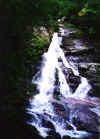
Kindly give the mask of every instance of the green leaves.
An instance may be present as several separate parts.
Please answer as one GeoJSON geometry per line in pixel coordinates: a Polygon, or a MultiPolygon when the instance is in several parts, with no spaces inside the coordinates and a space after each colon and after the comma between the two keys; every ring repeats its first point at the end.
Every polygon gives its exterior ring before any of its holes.
{"type": "Polygon", "coordinates": [[[80,12],[79,11],[78,16],[84,16],[87,12],[88,7],[88,3],[87,2],[84,6],[84,8],[82,8],[80,12]]]}
{"type": "Polygon", "coordinates": [[[83,8],[78,14],[78,16],[82,16],[86,14],[87,12],[87,8],[83,8]]]}
{"type": "Polygon", "coordinates": [[[96,32],[95,28],[91,26],[89,29],[89,34],[95,34],[96,32]]]}
{"type": "Polygon", "coordinates": [[[84,15],[89,13],[90,14],[94,14],[92,15],[96,14],[95,15],[99,14],[100,16],[100,1],[99,0],[93,1],[88,0],[87,2],[78,14],[78,16],[84,16],[84,15]]]}

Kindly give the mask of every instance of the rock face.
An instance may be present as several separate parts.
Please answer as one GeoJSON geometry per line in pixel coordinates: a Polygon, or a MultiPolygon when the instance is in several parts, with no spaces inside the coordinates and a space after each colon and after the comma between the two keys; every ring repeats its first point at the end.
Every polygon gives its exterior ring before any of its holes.
{"type": "MultiPolygon", "coordinates": [[[[66,124],[66,129],[68,130],[73,129],[72,124],[71,126],[70,122],[75,126],[78,131],[86,131],[92,133],[99,133],[100,131],[100,99],[89,97],[85,100],[81,100],[78,98],[69,98],[63,99],[65,98],[60,98],[59,100],[55,99],[52,99],[51,102],[52,102],[55,113],[57,115],[61,118],[60,119],[64,120],[66,124]]],[[[100,98],[100,93],[99,95],[100,89],[100,64],[99,62],[96,48],[92,46],[88,43],[78,39],[78,41],[75,37],[74,40],[71,36],[72,33],[74,35],[75,32],[74,31],[70,32],[70,34],[67,33],[67,30],[65,30],[65,34],[67,34],[68,35],[63,35],[62,45],[61,46],[65,54],[66,58],[70,64],[70,65],[78,68],[80,75],[81,76],[86,77],[93,88],[91,91],[93,96],[99,96],[100,98]]],[[[61,67],[64,74],[66,75],[66,79],[69,85],[72,89],[72,92],[74,92],[79,84],[80,84],[80,79],[79,77],[74,75],[71,69],[67,68],[66,69],[59,58],[59,63],[61,67]]]]}
{"type": "Polygon", "coordinates": [[[72,114],[73,112],[73,122],[77,128],[79,130],[83,130],[83,129],[90,132],[99,132],[99,124],[98,119],[99,119],[97,115],[89,110],[89,106],[84,104],[81,105],[77,104],[76,104],[73,109],[72,112],[73,110],[72,114]]]}
{"type": "MultiPolygon", "coordinates": [[[[50,100],[51,103],[52,101],[54,111],[56,115],[60,118],[60,120],[65,122],[66,124],[66,130],[72,130],[74,125],[78,131],[86,131],[92,133],[99,133],[100,131],[100,99],[89,97],[84,100],[80,100],[79,98],[67,98],[65,99],[62,97],[61,96],[59,100],[55,99],[50,100]]],[[[98,95],[100,91],[100,64],[97,56],[95,56],[97,51],[96,50],[96,49],[86,42],[84,42],[81,40],[74,39],[70,37],[70,34],[74,34],[75,32],[73,31],[69,33],[68,35],[67,30],[65,30],[65,35],[63,35],[63,38],[61,46],[64,51],[66,58],[71,66],[73,67],[73,66],[79,70],[80,76],[86,77],[89,81],[93,88],[90,93],[94,93],[94,96],[99,96],[100,98],[100,95],[98,95]]],[[[72,93],[75,92],[75,91],[77,87],[80,83],[80,77],[74,75],[72,70],[69,68],[65,68],[60,58],[59,60],[59,64],[62,69],[63,72],[66,76],[66,80],[71,88],[72,88],[72,93]]]]}
{"type": "MultiPolygon", "coordinates": [[[[93,103],[89,100],[80,100],[72,98],[67,98],[69,99],[65,99],[60,101],[53,99],[51,101],[53,105],[55,113],[60,117],[66,121],[70,121],[71,120],[73,125],[75,125],[78,131],[79,130],[84,130],[90,132],[99,132],[100,130],[100,118],[97,113],[96,113],[90,110],[95,107],[95,109],[97,104],[100,108],[100,103],[96,103],[96,104],[93,103]]],[[[67,122],[66,128],[69,127],[72,128],[71,127],[70,123],[68,127],[68,124],[67,122]]]]}
{"type": "MultiPolygon", "coordinates": [[[[78,39],[70,37],[73,32],[73,34],[76,32],[72,31],[69,35],[66,33],[67,31],[66,29],[64,33],[68,35],[63,35],[62,45],[61,46],[64,51],[64,52],[69,63],[73,66],[73,64],[78,68],[80,75],[87,78],[93,89],[89,92],[91,96],[96,96],[100,97],[100,64],[98,59],[97,52],[96,48],[92,46],[88,43],[78,39]]],[[[57,114],[68,121],[70,118],[70,114],[68,113],[72,113],[72,121],[78,130],[85,130],[89,132],[99,132],[100,130],[99,123],[100,125],[99,120],[100,120],[98,114],[97,114],[92,111],[91,112],[91,108],[96,108],[98,104],[100,107],[100,104],[96,102],[98,101],[99,102],[100,100],[92,100],[92,98],[88,100],[81,100],[72,98],[68,98],[68,99],[61,101],[55,101],[54,100],[55,104],[53,103],[54,109],[56,113],[57,114]],[[56,104],[57,102],[59,105],[56,104]],[[61,109],[62,107],[63,109],[63,110],[61,109]]],[[[72,89],[72,92],[74,92],[79,84],[80,84],[80,78],[74,75],[71,69],[66,68],[64,67],[59,58],[59,63],[61,67],[63,72],[66,76],[66,79],[69,85],[72,89]]]]}
{"type": "MultiPolygon", "coordinates": [[[[93,88],[92,90],[92,94],[89,95],[100,97],[100,66],[100,58],[99,53],[100,55],[100,49],[98,49],[94,46],[93,46],[87,42],[82,40],[76,37],[75,39],[75,33],[74,28],[72,32],[71,30],[70,33],[66,35],[64,35],[62,40],[62,44],[61,46],[64,51],[66,57],[69,63],[73,66],[72,62],[77,67],[78,67],[79,72],[81,76],[86,77],[89,81],[89,82],[93,88]],[[71,36],[73,35],[74,37],[71,36]]],[[[73,75],[71,73],[70,75],[72,76],[67,77],[67,79],[70,85],[73,89],[73,91],[74,91],[79,83],[79,79],[73,75]]],[[[67,73],[64,70],[65,74],[67,73]]],[[[66,30],[65,31],[66,33],[66,30]]]]}
{"type": "Polygon", "coordinates": [[[75,56],[79,55],[84,54],[82,53],[88,54],[92,52],[93,52],[94,47],[93,49],[93,47],[88,47],[86,43],[85,45],[82,41],[78,40],[74,40],[69,38],[64,37],[63,40],[63,46],[62,47],[66,49],[65,52],[66,55],[77,55],[75,56]]]}
{"type": "Polygon", "coordinates": [[[63,72],[66,76],[66,80],[70,87],[71,89],[72,87],[72,92],[76,91],[75,90],[78,86],[80,82],[80,77],[79,76],[75,76],[73,73],[72,69],[70,68],[65,68],[62,64],[61,67],[63,72]]]}
{"type": "Polygon", "coordinates": [[[78,68],[80,72],[80,74],[88,78],[89,82],[92,86],[94,91],[92,94],[92,95],[100,97],[100,92],[99,94],[100,90],[100,63],[78,63],[78,68]]]}

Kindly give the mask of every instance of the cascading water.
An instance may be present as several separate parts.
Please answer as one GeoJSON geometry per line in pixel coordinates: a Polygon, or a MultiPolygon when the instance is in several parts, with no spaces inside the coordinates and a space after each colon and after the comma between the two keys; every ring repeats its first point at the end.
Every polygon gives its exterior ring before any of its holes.
{"type": "MultiPolygon", "coordinates": [[[[59,116],[55,114],[52,103],[50,101],[53,97],[55,88],[55,84],[56,78],[55,79],[56,70],[58,71],[59,89],[60,94],[65,98],[71,97],[74,98],[78,98],[83,99],[87,96],[88,92],[91,88],[86,78],[80,76],[77,67],[75,68],[70,64],[69,64],[64,55],[64,53],[59,44],[61,44],[61,37],[59,41],[58,33],[54,33],[52,40],[52,41],[48,50],[43,56],[43,60],[41,68],[41,75],[36,80],[36,77],[33,77],[33,83],[35,83],[37,84],[37,88],[39,92],[39,93],[30,100],[31,108],[28,108],[28,112],[34,117],[32,122],[29,122],[29,124],[33,125],[38,131],[41,136],[45,138],[46,137],[47,137],[51,129],[46,127],[43,127],[43,123],[42,122],[44,118],[47,122],[51,122],[53,125],[56,132],[60,134],[61,138],[66,135],[72,137],[76,138],[80,138],[88,135],[88,133],[84,131],[78,131],[76,127],[74,125],[71,119],[72,115],[70,117],[69,121],[59,120],[60,117],[59,116]],[[60,58],[63,64],[67,69],[71,69],[74,75],[80,77],[81,82],[78,86],[74,93],[72,93],[72,89],[70,87],[62,70],[59,64],[59,60],[60,58]],[[72,130],[66,129],[65,126],[66,128],[65,124],[66,122],[71,126],[72,130]]],[[[64,32],[62,29],[60,33],[64,32]]],[[[71,32],[67,32],[67,36],[69,33],[71,32]]]]}

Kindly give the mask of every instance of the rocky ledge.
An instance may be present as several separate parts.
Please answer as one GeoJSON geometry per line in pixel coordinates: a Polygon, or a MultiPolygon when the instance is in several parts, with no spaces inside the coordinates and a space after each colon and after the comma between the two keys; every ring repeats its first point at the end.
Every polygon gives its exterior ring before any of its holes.
{"type": "MultiPolygon", "coordinates": [[[[71,66],[79,70],[80,76],[86,77],[87,78],[89,82],[92,87],[92,89],[90,93],[91,96],[96,96],[100,98],[100,51],[99,47],[98,49],[90,43],[86,41],[84,41],[83,42],[82,37],[77,36],[79,37],[77,39],[76,29],[71,30],[69,29],[65,29],[64,35],[62,37],[62,42],[61,46],[65,54],[66,58],[71,66]],[[75,37],[72,37],[73,36],[75,37]]],[[[68,80],[70,85],[73,89],[74,91],[77,87],[77,86],[79,83],[80,82],[78,78],[77,80],[75,76],[71,74],[71,80],[68,80]]],[[[63,65],[61,65],[62,67],[63,69],[63,65]]]]}
{"type": "MultiPolygon", "coordinates": [[[[49,101],[52,102],[54,109],[55,113],[60,117],[66,121],[70,121],[70,119],[75,126],[76,126],[77,130],[84,130],[90,132],[100,132],[100,100],[96,98],[91,99],[89,98],[86,100],[82,100],[78,98],[77,99],[73,98],[65,98],[67,99],[61,98],[61,100],[58,100],[53,98],[49,101]]],[[[67,127],[68,128],[70,127],[67,122],[66,128],[67,127]]]]}

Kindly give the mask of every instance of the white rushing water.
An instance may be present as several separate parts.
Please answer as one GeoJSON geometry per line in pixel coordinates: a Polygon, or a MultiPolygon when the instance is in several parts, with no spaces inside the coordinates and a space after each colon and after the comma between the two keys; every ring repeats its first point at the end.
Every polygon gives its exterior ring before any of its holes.
{"type": "MultiPolygon", "coordinates": [[[[40,135],[45,138],[46,137],[48,136],[48,132],[51,130],[49,128],[45,128],[42,126],[42,122],[41,118],[36,114],[38,114],[42,115],[46,120],[51,122],[54,126],[55,127],[55,131],[61,135],[61,137],[68,135],[75,138],[80,138],[83,136],[87,136],[87,132],[83,131],[77,131],[76,127],[70,121],[70,124],[73,129],[74,130],[66,130],[64,121],[60,122],[58,121],[60,120],[53,120],[53,117],[57,117],[59,119],[55,113],[54,113],[52,104],[48,101],[52,98],[53,98],[55,88],[55,84],[56,78],[55,79],[56,70],[58,71],[58,75],[59,85],[60,94],[65,98],[71,97],[83,99],[88,95],[88,92],[91,88],[86,78],[80,76],[78,70],[78,68],[75,68],[69,64],[65,56],[63,51],[60,47],[61,42],[62,38],[60,37],[59,39],[58,34],[59,33],[54,33],[52,40],[52,41],[48,50],[43,56],[43,60],[41,68],[41,75],[36,79],[37,78],[33,77],[33,83],[36,83],[38,87],[37,88],[39,93],[32,99],[31,98],[30,103],[32,107],[28,109],[29,113],[32,114],[35,119],[29,124],[31,124],[36,127],[39,132],[40,135]],[[59,60],[60,58],[64,66],[65,67],[71,69],[72,69],[74,75],[80,77],[81,82],[78,86],[74,93],[73,94],[71,90],[72,90],[67,82],[66,78],[59,64],[59,60]],[[49,116],[49,117],[46,115],[47,113],[49,116]]],[[[64,31],[62,28],[60,32],[61,34],[63,31],[63,35],[64,35],[64,31]]],[[[67,36],[69,33],[71,32],[67,32],[67,36]]]]}

